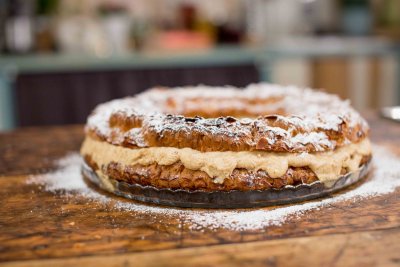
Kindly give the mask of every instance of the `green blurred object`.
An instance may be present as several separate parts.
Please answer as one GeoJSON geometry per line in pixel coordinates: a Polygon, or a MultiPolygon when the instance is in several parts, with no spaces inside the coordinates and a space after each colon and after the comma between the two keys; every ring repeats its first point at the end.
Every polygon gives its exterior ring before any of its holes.
{"type": "Polygon", "coordinates": [[[58,7],[59,1],[60,0],[36,0],[36,14],[41,15],[50,15],[55,13],[58,7]]]}
{"type": "Polygon", "coordinates": [[[369,0],[343,0],[341,1],[343,6],[368,6],[370,2],[369,0]]]}

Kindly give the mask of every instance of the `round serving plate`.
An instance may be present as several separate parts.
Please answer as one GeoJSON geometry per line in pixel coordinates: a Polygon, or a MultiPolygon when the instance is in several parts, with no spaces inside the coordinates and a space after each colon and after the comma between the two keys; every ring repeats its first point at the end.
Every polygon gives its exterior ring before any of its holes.
{"type": "Polygon", "coordinates": [[[356,171],[347,174],[340,177],[333,185],[329,187],[318,181],[311,184],[303,184],[295,186],[286,186],[281,189],[270,189],[264,190],[242,191],[234,190],[225,192],[221,191],[215,192],[177,190],[165,189],[161,189],[150,186],[144,186],[136,184],[130,184],[112,179],[106,181],[102,179],[85,163],[82,168],[82,174],[88,180],[103,189],[116,195],[143,202],[162,205],[191,208],[245,208],[285,204],[299,202],[325,196],[338,191],[359,181],[365,177],[370,169],[371,161],[368,161],[356,171]]]}

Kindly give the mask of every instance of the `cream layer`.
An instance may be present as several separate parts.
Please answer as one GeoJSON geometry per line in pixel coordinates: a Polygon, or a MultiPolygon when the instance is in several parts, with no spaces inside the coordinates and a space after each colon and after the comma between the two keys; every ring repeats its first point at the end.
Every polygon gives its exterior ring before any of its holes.
{"type": "Polygon", "coordinates": [[[342,168],[346,168],[350,171],[358,170],[362,157],[371,154],[371,148],[370,141],[366,138],[358,143],[350,144],[332,151],[311,153],[280,153],[256,151],[250,151],[232,152],[228,151],[220,152],[202,152],[189,148],[157,147],[142,148],[134,149],[117,146],[101,141],[86,137],[81,148],[81,154],[91,156],[92,160],[100,166],[106,165],[113,161],[128,165],[140,164],[145,166],[154,163],[161,165],[170,165],[180,161],[187,168],[193,170],[200,170],[206,172],[209,176],[214,178],[214,182],[219,183],[223,183],[224,179],[230,176],[235,168],[242,168],[256,171],[263,170],[267,172],[270,177],[275,178],[283,176],[287,171],[289,167],[309,167],[317,176],[320,181],[324,183],[329,184],[337,180],[341,173],[342,168]]]}

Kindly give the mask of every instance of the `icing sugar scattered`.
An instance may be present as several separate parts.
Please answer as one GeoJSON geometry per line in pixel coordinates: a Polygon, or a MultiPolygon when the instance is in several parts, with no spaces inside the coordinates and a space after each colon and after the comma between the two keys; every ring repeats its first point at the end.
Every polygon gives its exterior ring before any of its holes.
{"type": "MultiPolygon", "coordinates": [[[[361,125],[365,132],[368,128],[367,123],[351,106],[349,101],[343,101],[339,97],[307,88],[302,89],[294,86],[283,86],[264,83],[259,84],[252,84],[242,89],[231,87],[212,87],[204,85],[172,88],[172,90],[157,88],[139,94],[134,97],[115,100],[99,105],[88,119],[87,127],[95,130],[102,136],[109,137],[111,133],[109,122],[110,116],[115,113],[120,113],[127,117],[134,115],[143,118],[143,130],[126,133],[117,140],[112,140],[112,143],[121,143],[125,140],[133,144],[137,144],[143,141],[142,145],[146,146],[144,135],[148,127],[160,137],[165,130],[174,133],[181,131],[185,131],[188,126],[185,122],[179,123],[170,123],[164,113],[180,114],[184,113],[185,105],[190,107],[190,110],[201,110],[212,104],[209,99],[216,100],[214,104],[221,108],[228,110],[234,106],[237,111],[246,110],[254,114],[271,114],[283,109],[288,116],[279,116],[279,119],[291,126],[287,129],[274,128],[267,140],[269,144],[273,144],[282,135],[280,130],[284,131],[290,141],[286,145],[291,149],[302,151],[307,144],[312,144],[316,151],[322,151],[335,148],[336,142],[325,135],[317,134],[313,131],[328,130],[338,131],[340,126],[344,121],[351,126],[361,125]],[[266,99],[275,98],[275,102],[267,103],[250,103],[242,100],[266,99]],[[303,135],[291,140],[292,132],[302,129],[303,135]],[[170,108],[168,104],[173,98],[174,104],[170,108]],[[206,101],[192,101],[190,100],[206,99],[206,101]]],[[[223,136],[235,136],[239,139],[244,133],[239,129],[247,127],[251,131],[250,125],[227,130],[226,127],[221,127],[209,124],[215,119],[200,119],[194,127],[201,133],[223,136]]],[[[264,127],[269,127],[264,121],[264,127]]]]}
{"type": "Polygon", "coordinates": [[[90,201],[96,202],[100,205],[107,205],[107,208],[121,210],[121,212],[133,212],[140,216],[140,214],[150,214],[154,216],[170,216],[178,219],[182,222],[187,223],[192,230],[201,231],[205,229],[212,229],[225,228],[231,230],[248,230],[263,229],[269,226],[278,226],[283,224],[289,220],[299,218],[306,215],[308,211],[327,208],[332,204],[347,201],[357,201],[363,199],[365,202],[369,198],[376,196],[390,193],[400,186],[400,158],[394,155],[389,151],[383,147],[374,145],[374,169],[368,180],[353,190],[327,198],[304,203],[271,208],[231,210],[181,209],[167,207],[146,205],[137,202],[121,200],[103,195],[88,187],[81,177],[80,170],[82,159],[77,153],[70,154],[58,161],[57,164],[59,168],[53,172],[41,175],[31,176],[27,183],[32,184],[42,185],[44,190],[68,197],[73,196],[82,197],[90,201]]]}
{"type": "Polygon", "coordinates": [[[81,157],[78,153],[71,153],[55,162],[58,168],[54,171],[49,173],[36,176],[31,176],[26,183],[31,184],[37,184],[43,186],[44,191],[61,193],[62,195],[69,196],[76,194],[82,196],[91,200],[96,200],[102,203],[108,202],[108,198],[105,196],[89,188],[85,182],[82,178],[81,173],[81,167],[83,163],[83,159],[81,157]]]}
{"type": "Polygon", "coordinates": [[[333,149],[333,145],[331,141],[330,142],[325,132],[312,132],[308,134],[298,134],[290,139],[290,142],[296,143],[298,142],[305,145],[310,143],[315,145],[317,150],[318,151],[323,151],[323,147],[320,145],[323,145],[332,149],[333,149]]]}

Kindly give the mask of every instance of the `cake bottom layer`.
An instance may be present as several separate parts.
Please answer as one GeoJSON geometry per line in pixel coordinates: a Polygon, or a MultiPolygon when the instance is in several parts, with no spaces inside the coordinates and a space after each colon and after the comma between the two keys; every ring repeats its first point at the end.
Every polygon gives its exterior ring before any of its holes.
{"type": "Polygon", "coordinates": [[[107,191],[120,196],[143,202],[170,206],[194,208],[250,208],[284,204],[289,204],[325,196],[338,191],[346,187],[354,184],[366,177],[370,169],[370,160],[356,170],[340,176],[332,186],[327,186],[319,181],[314,182],[310,184],[300,184],[296,186],[285,186],[281,189],[252,190],[246,191],[235,190],[229,191],[201,191],[203,190],[191,191],[180,189],[176,190],[168,188],[158,188],[151,186],[143,186],[139,184],[133,184],[113,179],[106,175],[100,175],[85,163],[82,167],[82,173],[86,180],[94,184],[107,191]]]}
{"type": "MultiPolygon", "coordinates": [[[[271,178],[266,171],[261,170],[255,171],[244,169],[234,169],[230,176],[224,179],[223,183],[215,183],[213,178],[203,171],[188,169],[180,162],[169,165],[160,165],[156,163],[144,166],[139,164],[131,165],[126,165],[116,161],[112,161],[107,164],[100,166],[96,163],[90,155],[85,155],[84,159],[87,165],[101,177],[105,179],[111,178],[117,181],[122,181],[131,184],[138,184],[144,186],[151,186],[156,188],[179,189],[194,191],[200,190],[203,191],[225,191],[238,190],[242,191],[274,189],[280,189],[288,185],[293,186],[304,184],[311,184],[319,179],[309,167],[289,167],[287,171],[283,176],[276,178],[271,178]]],[[[360,167],[370,160],[371,156],[364,156],[361,160],[359,166],[360,167]]],[[[347,169],[343,168],[340,175],[334,180],[329,184],[333,184],[339,177],[348,173],[347,169]]]]}

